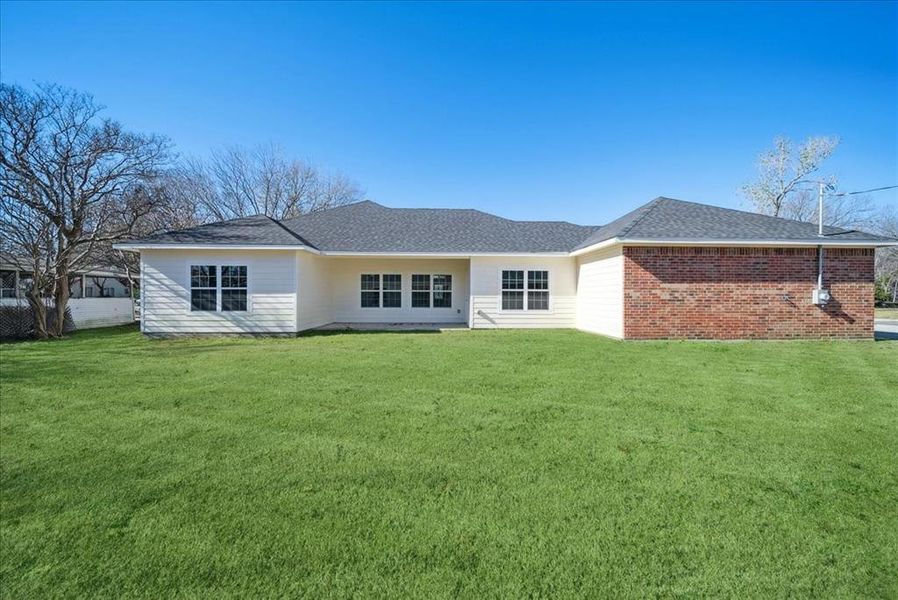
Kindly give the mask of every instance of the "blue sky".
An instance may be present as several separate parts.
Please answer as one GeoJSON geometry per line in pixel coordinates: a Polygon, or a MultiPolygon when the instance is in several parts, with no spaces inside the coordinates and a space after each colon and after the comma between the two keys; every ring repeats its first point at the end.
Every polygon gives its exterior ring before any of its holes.
{"type": "MultiPolygon", "coordinates": [[[[391,206],[475,207],[514,218],[603,223],[658,195],[740,207],[739,187],[754,175],[754,160],[778,133],[798,139],[817,134],[839,134],[843,143],[829,166],[849,190],[898,183],[898,3],[618,4],[353,4],[3,3],[0,7],[0,79],[22,84],[48,80],[93,93],[111,115],[133,129],[166,134],[183,154],[202,155],[214,147],[274,141],[294,154],[355,177],[370,198],[391,206]]],[[[876,195],[877,202],[898,204],[898,192],[876,195]]]]}

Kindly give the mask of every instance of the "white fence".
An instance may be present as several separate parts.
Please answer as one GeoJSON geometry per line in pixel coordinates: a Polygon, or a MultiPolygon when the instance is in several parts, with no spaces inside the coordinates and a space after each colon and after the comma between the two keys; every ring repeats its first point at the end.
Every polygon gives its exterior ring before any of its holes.
{"type": "MultiPolygon", "coordinates": [[[[112,326],[130,323],[135,321],[131,298],[78,298],[69,300],[68,307],[70,308],[75,327],[79,329],[112,326]]],[[[28,305],[24,300],[8,299],[3,299],[1,304],[13,304],[28,305]]]]}

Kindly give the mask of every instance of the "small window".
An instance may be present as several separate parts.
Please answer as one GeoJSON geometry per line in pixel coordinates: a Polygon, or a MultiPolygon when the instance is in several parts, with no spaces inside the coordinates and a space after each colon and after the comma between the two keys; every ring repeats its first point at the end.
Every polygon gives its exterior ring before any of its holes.
{"type": "Polygon", "coordinates": [[[501,276],[501,302],[502,310],[549,310],[549,273],[545,270],[503,270],[501,276]]]}
{"type": "Polygon", "coordinates": [[[217,277],[216,266],[210,265],[191,265],[191,311],[215,311],[217,308],[217,277]]]}
{"type": "Polygon", "coordinates": [[[221,311],[235,312],[247,310],[247,266],[221,266],[221,311]]]}
{"type": "Polygon", "coordinates": [[[16,272],[11,270],[7,271],[0,271],[0,298],[16,298],[16,272]]]}
{"type": "Polygon", "coordinates": [[[401,274],[361,274],[361,308],[401,308],[401,274]]]}

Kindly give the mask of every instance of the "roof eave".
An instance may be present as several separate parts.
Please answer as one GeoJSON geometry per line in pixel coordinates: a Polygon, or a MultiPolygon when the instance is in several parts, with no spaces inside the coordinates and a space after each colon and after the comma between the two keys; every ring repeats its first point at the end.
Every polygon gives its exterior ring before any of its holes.
{"type": "Polygon", "coordinates": [[[745,247],[813,247],[822,246],[826,247],[869,248],[898,246],[898,240],[838,240],[823,238],[812,238],[796,240],[772,239],[723,239],[701,238],[691,239],[673,238],[665,239],[643,238],[619,238],[615,237],[572,251],[570,256],[577,256],[616,245],[645,246],[694,246],[745,247]]]}
{"type": "Polygon", "coordinates": [[[305,245],[275,245],[253,244],[208,244],[186,243],[159,243],[137,242],[129,243],[121,243],[113,244],[113,248],[124,251],[132,251],[139,252],[145,250],[298,250],[307,251],[314,254],[320,254],[320,251],[305,245]]]}

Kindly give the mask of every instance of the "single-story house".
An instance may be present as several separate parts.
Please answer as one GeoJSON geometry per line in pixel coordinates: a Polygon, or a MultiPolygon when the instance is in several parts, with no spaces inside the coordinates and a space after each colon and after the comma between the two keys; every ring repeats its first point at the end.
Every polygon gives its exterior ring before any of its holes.
{"type": "Polygon", "coordinates": [[[575,328],[623,339],[690,338],[716,339],[769,338],[873,338],[874,248],[898,242],[858,231],[828,227],[818,236],[817,225],[667,198],[658,198],[604,226],[584,226],[561,221],[514,221],[477,210],[390,208],[368,200],[279,221],[265,216],[252,216],[157,235],[116,245],[141,254],[142,332],[151,335],[218,333],[290,334],[333,324],[455,324],[475,328],[575,328]]]}
{"type": "MultiPolygon", "coordinates": [[[[69,308],[76,328],[87,328],[126,324],[134,321],[135,312],[125,273],[112,265],[94,265],[73,270],[71,274],[69,308]]],[[[0,306],[23,306],[27,304],[26,295],[30,291],[33,281],[33,266],[29,267],[30,259],[0,251],[0,306]]]]}

